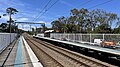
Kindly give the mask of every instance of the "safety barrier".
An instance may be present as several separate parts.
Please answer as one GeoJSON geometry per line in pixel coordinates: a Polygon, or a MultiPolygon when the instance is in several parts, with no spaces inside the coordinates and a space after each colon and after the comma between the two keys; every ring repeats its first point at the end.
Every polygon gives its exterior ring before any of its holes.
{"type": "Polygon", "coordinates": [[[53,38],[62,40],[62,39],[75,42],[88,42],[93,43],[94,41],[94,39],[101,39],[107,41],[111,41],[120,42],[120,34],[81,34],[77,33],[75,34],[71,34],[57,33],[51,33],[50,37],[53,38]]]}
{"type": "Polygon", "coordinates": [[[10,33],[12,34],[8,33],[0,33],[0,54],[10,43],[11,42],[16,39],[17,34],[15,33],[10,33]]]}

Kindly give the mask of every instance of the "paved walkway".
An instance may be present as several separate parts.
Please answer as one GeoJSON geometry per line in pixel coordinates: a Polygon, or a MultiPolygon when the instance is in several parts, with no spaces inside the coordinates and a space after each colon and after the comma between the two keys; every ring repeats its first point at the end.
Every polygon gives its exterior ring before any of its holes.
{"type": "Polygon", "coordinates": [[[27,51],[26,50],[25,43],[24,45],[23,41],[21,36],[17,41],[16,39],[16,43],[14,42],[5,49],[0,55],[0,67],[3,65],[5,66],[3,67],[33,67],[32,63],[29,56],[27,51]],[[11,53],[10,54],[9,53],[11,49],[12,49],[11,53]],[[12,46],[14,46],[13,49],[12,48],[12,46]],[[8,56],[8,55],[8,54],[10,55],[8,56]],[[8,59],[6,60],[6,59],[6,58],[8,59]],[[6,61],[5,63],[5,59],[6,61]],[[9,56],[7,57],[9,58],[6,57],[9,56]]]}

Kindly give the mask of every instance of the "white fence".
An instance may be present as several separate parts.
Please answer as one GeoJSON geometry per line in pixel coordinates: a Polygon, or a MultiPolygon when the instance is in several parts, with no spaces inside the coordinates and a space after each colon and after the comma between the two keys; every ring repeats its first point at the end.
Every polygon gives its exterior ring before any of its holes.
{"type": "MultiPolygon", "coordinates": [[[[44,34],[42,33],[35,35],[38,37],[44,37],[44,34]]],[[[34,34],[33,36],[35,36],[34,34]]]]}
{"type": "Polygon", "coordinates": [[[0,54],[10,43],[10,39],[11,37],[11,42],[16,38],[17,34],[15,33],[10,33],[12,34],[8,33],[0,33],[0,54]]]}
{"type": "Polygon", "coordinates": [[[88,42],[93,43],[94,41],[94,39],[102,39],[108,41],[112,41],[119,42],[120,40],[120,34],[77,34],[79,33],[75,34],[71,34],[57,33],[53,33],[49,36],[52,38],[59,39],[61,40],[64,39],[68,41],[79,42],[88,42]]]}

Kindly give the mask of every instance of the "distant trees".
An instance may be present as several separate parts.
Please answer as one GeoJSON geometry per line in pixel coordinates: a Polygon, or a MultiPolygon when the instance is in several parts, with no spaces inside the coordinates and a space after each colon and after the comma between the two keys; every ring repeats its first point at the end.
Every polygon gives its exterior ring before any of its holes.
{"type": "Polygon", "coordinates": [[[41,24],[42,28],[41,31],[42,33],[46,31],[47,30],[47,26],[46,28],[45,24],[41,24]]]}
{"type": "Polygon", "coordinates": [[[66,18],[63,16],[59,18],[51,23],[52,25],[52,27],[53,29],[63,33],[63,32],[70,33],[76,33],[74,32],[79,33],[111,33],[113,32],[112,27],[113,22],[114,24],[116,23],[120,25],[120,21],[118,21],[119,19],[117,15],[117,14],[109,12],[103,11],[105,10],[98,9],[90,11],[84,8],[83,8],[79,10],[77,9],[72,9],[71,12],[71,16],[70,16],[66,18]]]}
{"type": "Polygon", "coordinates": [[[2,32],[8,32],[8,24],[4,23],[3,22],[0,26],[1,33],[2,32]]]}
{"type": "Polygon", "coordinates": [[[62,27],[63,27],[61,22],[58,20],[56,20],[51,23],[52,24],[52,28],[57,32],[58,30],[58,32],[62,32],[62,27]]]}
{"type": "MultiPolygon", "coordinates": [[[[8,34],[9,30],[9,24],[5,23],[2,23],[0,26],[1,33],[2,32],[7,32],[8,34]]],[[[12,24],[11,27],[11,31],[12,33],[16,32],[15,28],[16,29],[18,30],[17,26],[16,26],[12,24]]]]}
{"type": "Polygon", "coordinates": [[[9,21],[6,21],[9,23],[2,23],[0,26],[1,33],[2,32],[12,32],[12,33],[16,31],[17,29],[18,31],[17,25],[16,27],[13,19],[12,20],[12,15],[16,14],[18,11],[14,8],[10,7],[6,9],[6,13],[8,14],[3,14],[3,16],[4,16],[8,15],[9,17],[9,21]]]}

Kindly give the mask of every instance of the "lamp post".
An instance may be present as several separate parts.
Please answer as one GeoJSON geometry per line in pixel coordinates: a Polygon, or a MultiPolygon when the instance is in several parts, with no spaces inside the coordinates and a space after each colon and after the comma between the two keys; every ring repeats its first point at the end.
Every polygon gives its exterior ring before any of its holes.
{"type": "Polygon", "coordinates": [[[13,21],[11,16],[14,14],[16,14],[16,12],[19,12],[15,9],[10,7],[6,9],[6,11],[9,17],[9,21],[6,22],[9,22],[9,27],[10,39],[10,44],[11,42],[11,23],[13,22],[15,21],[13,21]]]}
{"type": "Polygon", "coordinates": [[[9,27],[10,39],[10,44],[11,42],[11,23],[14,22],[11,17],[11,14],[9,14],[9,21],[6,21],[9,23],[9,27]]]}

